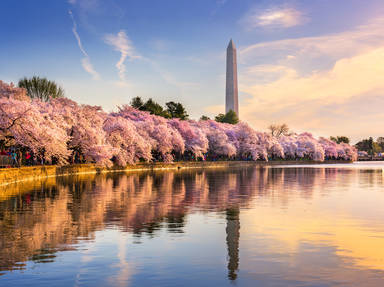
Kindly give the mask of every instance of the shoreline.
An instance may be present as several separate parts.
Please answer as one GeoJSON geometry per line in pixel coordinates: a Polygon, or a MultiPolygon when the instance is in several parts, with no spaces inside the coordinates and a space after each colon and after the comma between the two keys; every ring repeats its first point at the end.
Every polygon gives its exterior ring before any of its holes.
{"type": "Polygon", "coordinates": [[[161,170],[199,169],[214,168],[224,168],[248,166],[265,167],[279,165],[297,165],[320,164],[329,164],[352,163],[351,161],[339,160],[332,160],[320,162],[308,160],[286,161],[280,160],[282,161],[271,161],[267,162],[263,161],[227,161],[205,162],[184,162],[162,163],[141,163],[124,167],[113,167],[109,168],[101,167],[91,164],[82,164],[63,166],[28,166],[17,168],[0,168],[0,186],[3,186],[20,182],[39,180],[50,178],[83,174],[96,174],[120,172],[154,171],[161,170]]]}

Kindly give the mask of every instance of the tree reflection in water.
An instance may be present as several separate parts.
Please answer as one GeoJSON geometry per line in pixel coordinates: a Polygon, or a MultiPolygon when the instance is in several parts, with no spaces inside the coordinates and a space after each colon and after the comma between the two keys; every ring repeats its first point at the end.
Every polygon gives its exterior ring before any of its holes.
{"type": "Polygon", "coordinates": [[[0,205],[0,270],[5,271],[25,268],[25,262],[29,260],[42,263],[54,262],[57,251],[73,249],[80,240],[92,240],[96,231],[118,227],[121,231],[135,234],[138,241],[143,234],[155,237],[159,230],[164,229],[171,233],[183,233],[187,214],[193,212],[207,213],[213,211],[222,212],[226,217],[226,239],[228,259],[228,279],[233,280],[237,279],[239,267],[240,209],[248,207],[252,199],[258,197],[270,197],[278,201],[281,207],[289,203],[289,191],[294,190],[300,185],[300,196],[304,199],[311,198],[315,187],[331,181],[335,176],[356,171],[331,169],[313,169],[246,168],[229,170],[220,169],[192,171],[188,170],[159,172],[149,172],[63,177],[47,182],[35,183],[32,190],[20,185],[8,186],[6,191],[10,196],[1,200],[0,205]]]}

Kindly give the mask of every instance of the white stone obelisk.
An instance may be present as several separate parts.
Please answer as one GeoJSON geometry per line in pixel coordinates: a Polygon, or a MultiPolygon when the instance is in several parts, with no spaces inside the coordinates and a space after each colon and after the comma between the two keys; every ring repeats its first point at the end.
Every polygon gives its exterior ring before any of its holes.
{"type": "Polygon", "coordinates": [[[238,92],[237,69],[237,60],[236,49],[232,39],[231,39],[227,48],[227,52],[226,73],[226,114],[230,110],[234,110],[239,118],[238,99],[238,92]]]}

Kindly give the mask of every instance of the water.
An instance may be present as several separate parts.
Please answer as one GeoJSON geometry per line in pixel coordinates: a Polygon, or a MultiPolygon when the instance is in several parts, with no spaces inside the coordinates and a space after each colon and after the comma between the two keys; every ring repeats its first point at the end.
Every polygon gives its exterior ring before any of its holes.
{"type": "Polygon", "coordinates": [[[360,163],[349,165],[328,165],[261,168],[211,169],[100,175],[82,175],[3,187],[0,199],[0,286],[108,286],[379,286],[384,286],[384,165],[380,163],[360,163]]]}

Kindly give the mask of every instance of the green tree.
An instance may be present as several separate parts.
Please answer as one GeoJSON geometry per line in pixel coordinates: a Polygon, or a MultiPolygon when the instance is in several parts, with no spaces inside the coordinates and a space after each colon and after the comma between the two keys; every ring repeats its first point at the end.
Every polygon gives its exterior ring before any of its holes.
{"type": "Polygon", "coordinates": [[[139,96],[135,97],[131,100],[131,106],[137,109],[141,109],[144,105],[144,103],[142,99],[140,98],[142,97],[137,97],[139,96]]]}
{"type": "Polygon", "coordinates": [[[364,139],[358,142],[355,146],[358,150],[362,151],[366,151],[369,155],[373,155],[382,151],[381,145],[377,142],[374,141],[372,137],[368,138],[370,139],[364,139]]]}
{"type": "Polygon", "coordinates": [[[215,117],[215,121],[225,123],[233,124],[237,124],[239,121],[239,120],[236,113],[232,110],[230,110],[224,115],[225,114],[220,114],[215,117]]]}
{"type": "Polygon", "coordinates": [[[152,114],[160,116],[167,118],[169,118],[171,117],[169,113],[163,109],[163,107],[159,104],[154,101],[150,98],[145,103],[141,108],[141,110],[148,111],[152,114]]]}
{"type": "Polygon", "coordinates": [[[383,150],[381,147],[377,142],[373,142],[372,151],[373,149],[373,154],[382,152],[383,150]]]}
{"type": "Polygon", "coordinates": [[[225,115],[224,120],[225,123],[233,124],[237,124],[239,121],[237,114],[233,110],[229,110],[225,115]]]}
{"type": "Polygon", "coordinates": [[[331,140],[339,144],[341,143],[345,143],[349,144],[350,143],[350,139],[348,137],[344,136],[339,136],[335,137],[331,136],[330,139],[331,140]]]}
{"type": "Polygon", "coordinates": [[[27,90],[27,95],[31,98],[38,98],[44,101],[48,101],[52,98],[57,98],[64,97],[64,90],[53,81],[50,81],[45,78],[41,78],[34,75],[33,77],[29,79],[25,77],[18,82],[18,86],[27,90]]]}
{"type": "Polygon", "coordinates": [[[373,150],[373,139],[371,136],[368,140],[368,151],[370,155],[373,155],[374,151],[373,150]]]}
{"type": "Polygon", "coordinates": [[[172,101],[166,103],[168,115],[169,113],[172,118],[178,118],[182,120],[187,120],[189,116],[186,111],[184,107],[181,103],[176,103],[172,101]]]}
{"type": "Polygon", "coordinates": [[[200,120],[206,121],[204,120],[209,120],[211,119],[207,116],[204,115],[200,117],[200,120]]]}
{"type": "Polygon", "coordinates": [[[221,114],[219,114],[215,117],[215,121],[220,122],[224,122],[225,114],[219,113],[221,114]]]}
{"type": "Polygon", "coordinates": [[[377,142],[376,140],[377,143],[380,147],[383,152],[384,150],[384,137],[381,137],[377,138],[377,142]]]}
{"type": "Polygon", "coordinates": [[[364,139],[355,144],[355,146],[358,150],[363,151],[369,152],[370,150],[370,144],[368,139],[364,139]]]}

